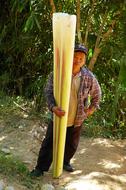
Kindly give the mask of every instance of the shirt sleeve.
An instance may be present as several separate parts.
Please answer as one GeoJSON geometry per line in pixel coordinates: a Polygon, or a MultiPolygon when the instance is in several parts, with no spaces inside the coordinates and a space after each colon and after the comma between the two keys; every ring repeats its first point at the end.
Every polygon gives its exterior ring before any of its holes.
{"type": "Polygon", "coordinates": [[[96,109],[100,108],[99,107],[100,102],[101,98],[101,89],[99,84],[96,78],[94,77],[93,77],[91,90],[90,93],[91,99],[91,103],[89,107],[89,108],[93,108],[94,107],[96,109]]]}
{"type": "Polygon", "coordinates": [[[52,107],[56,106],[56,104],[53,92],[53,73],[51,72],[49,76],[44,90],[45,96],[49,110],[52,111],[52,107]]]}

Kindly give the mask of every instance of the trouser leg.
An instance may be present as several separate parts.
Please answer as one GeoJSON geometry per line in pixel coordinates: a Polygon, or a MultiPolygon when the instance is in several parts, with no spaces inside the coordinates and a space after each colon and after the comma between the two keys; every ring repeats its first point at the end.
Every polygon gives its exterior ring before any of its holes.
{"type": "Polygon", "coordinates": [[[38,169],[42,171],[48,171],[50,166],[52,162],[52,156],[53,152],[52,154],[53,148],[53,121],[49,121],[48,127],[47,130],[46,135],[41,145],[37,162],[36,169],[38,169]]]}
{"type": "Polygon", "coordinates": [[[68,127],[67,129],[66,140],[65,147],[64,162],[64,163],[68,164],[66,163],[70,163],[70,159],[72,158],[76,151],[79,143],[81,128],[81,126],[77,127],[71,126],[73,127],[68,127]]]}
{"type": "MultiPolygon", "coordinates": [[[[48,125],[48,126],[47,130],[46,135],[43,141],[40,149],[38,158],[36,168],[42,171],[48,171],[50,166],[52,162],[53,152],[53,121],[50,121],[48,125]]],[[[64,163],[69,163],[71,158],[72,158],[75,153],[78,146],[79,141],[80,137],[81,125],[80,127],[76,127],[72,126],[67,128],[66,139],[65,148],[64,159],[64,163]]]]}

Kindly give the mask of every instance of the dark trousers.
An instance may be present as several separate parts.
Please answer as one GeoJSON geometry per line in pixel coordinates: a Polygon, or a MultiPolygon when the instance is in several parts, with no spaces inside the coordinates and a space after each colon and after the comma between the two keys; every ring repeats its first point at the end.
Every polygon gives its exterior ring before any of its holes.
{"type": "MultiPolygon", "coordinates": [[[[41,145],[37,162],[36,168],[42,171],[48,171],[50,166],[52,162],[53,154],[53,121],[50,121],[48,125],[48,126],[47,130],[46,135],[41,145]]],[[[76,127],[72,126],[71,127],[67,127],[66,139],[65,148],[64,159],[64,163],[69,163],[71,158],[72,158],[75,153],[77,149],[80,137],[81,125],[80,127],[76,127]]]]}

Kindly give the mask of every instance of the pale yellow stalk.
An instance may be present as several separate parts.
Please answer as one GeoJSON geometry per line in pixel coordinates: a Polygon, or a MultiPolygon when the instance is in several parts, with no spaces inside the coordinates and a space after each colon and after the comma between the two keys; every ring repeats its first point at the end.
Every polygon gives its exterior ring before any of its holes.
{"type": "Polygon", "coordinates": [[[60,118],[54,115],[54,119],[53,140],[53,177],[59,177],[62,173],[63,166],[64,152],[66,134],[67,120],[69,104],[70,91],[71,85],[72,68],[73,62],[74,45],[75,41],[76,18],[76,16],[75,15],[71,15],[64,13],[54,13],[53,16],[53,31],[54,63],[54,96],[56,100],[57,106],[61,107],[65,112],[65,116],[64,116],[60,118]]]}

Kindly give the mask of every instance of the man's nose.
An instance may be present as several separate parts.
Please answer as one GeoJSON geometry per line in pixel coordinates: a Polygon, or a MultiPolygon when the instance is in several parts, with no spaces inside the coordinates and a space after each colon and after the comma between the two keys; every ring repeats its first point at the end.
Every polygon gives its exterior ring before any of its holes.
{"type": "Polygon", "coordinates": [[[80,64],[80,60],[76,60],[76,64],[80,64]]]}

